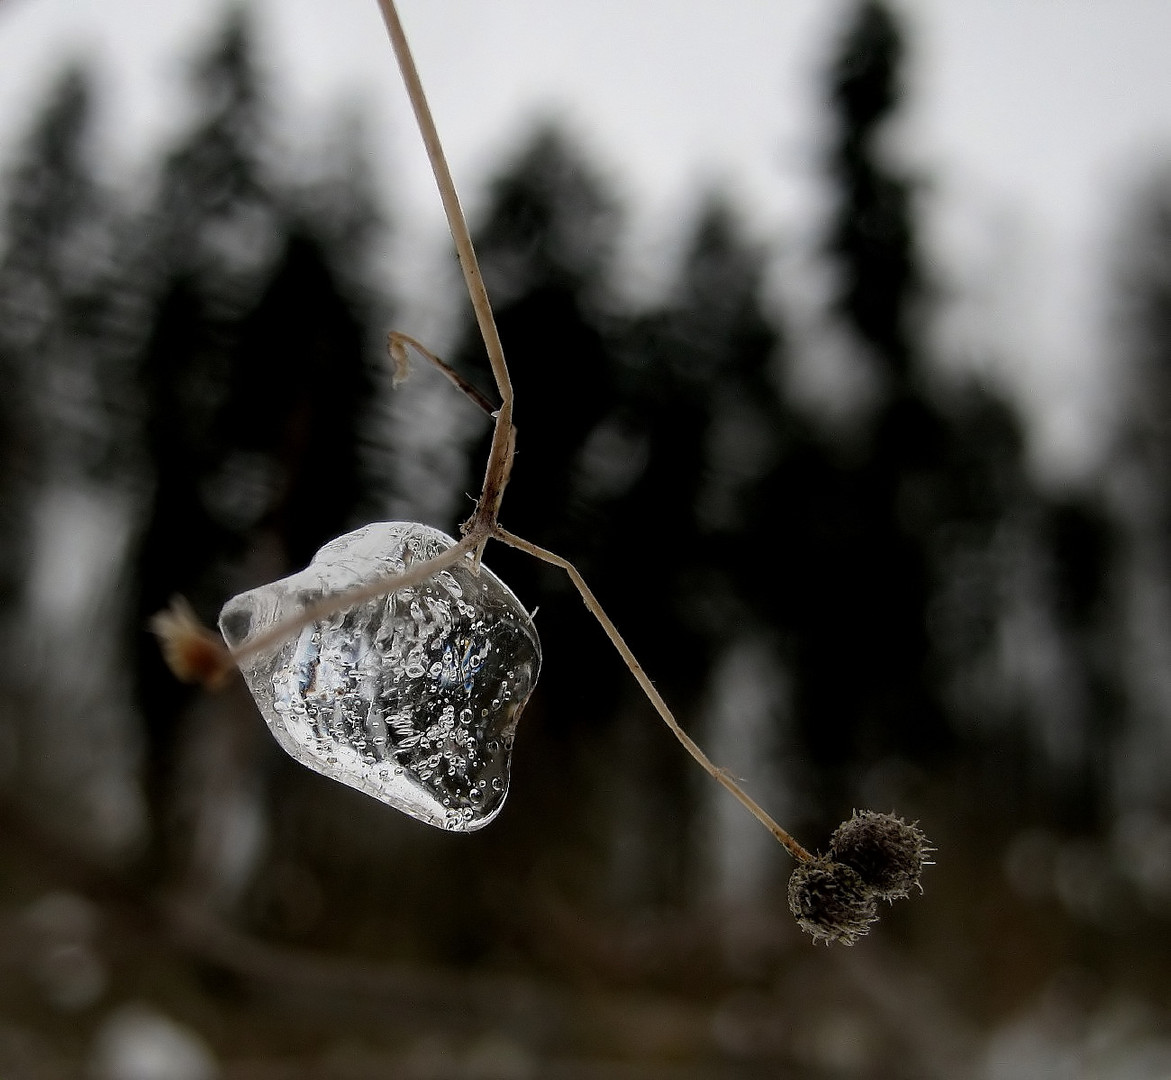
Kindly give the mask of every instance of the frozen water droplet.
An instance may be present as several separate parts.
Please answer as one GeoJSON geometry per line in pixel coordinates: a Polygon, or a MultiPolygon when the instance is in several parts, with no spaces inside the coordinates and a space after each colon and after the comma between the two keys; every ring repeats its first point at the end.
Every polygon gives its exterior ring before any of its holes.
{"type": "MultiPolygon", "coordinates": [[[[474,575],[470,558],[419,585],[352,607],[241,663],[241,670],[261,712],[279,744],[298,761],[436,827],[465,831],[481,828],[497,815],[507,795],[513,731],[539,673],[541,650],[532,620],[508,588],[484,566],[474,575]],[[506,680],[512,696],[501,703],[506,680]]],[[[454,539],[419,523],[376,523],[327,543],[304,571],[233,598],[224,606],[219,625],[232,648],[325,596],[386,577],[452,547],[454,539]]]]}

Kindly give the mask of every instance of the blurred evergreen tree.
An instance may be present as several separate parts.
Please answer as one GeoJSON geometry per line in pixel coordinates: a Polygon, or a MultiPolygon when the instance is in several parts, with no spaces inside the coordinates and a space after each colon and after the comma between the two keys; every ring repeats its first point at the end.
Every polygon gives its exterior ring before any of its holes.
{"type": "Polygon", "coordinates": [[[191,85],[197,108],[196,118],[184,142],[169,155],[163,167],[155,217],[159,254],[170,272],[206,273],[211,280],[203,286],[243,288],[239,278],[273,258],[277,237],[274,218],[278,211],[271,176],[265,171],[271,151],[268,138],[270,118],[255,66],[251,26],[243,8],[232,10],[217,37],[191,70],[191,85]]]}
{"type": "Polygon", "coordinates": [[[833,309],[859,345],[858,362],[868,366],[878,385],[878,399],[855,439],[824,438],[820,449],[804,443],[760,486],[755,535],[777,537],[779,573],[765,578],[757,597],[791,640],[796,713],[828,802],[847,801],[866,768],[891,757],[935,762],[953,745],[954,719],[944,698],[955,671],[996,650],[1007,571],[994,539],[1029,497],[1019,419],[1001,399],[973,381],[953,387],[935,370],[923,323],[929,295],[914,217],[914,186],[893,164],[883,136],[901,100],[902,32],[889,8],[876,0],[866,0],[854,8],[829,71],[827,91],[835,122],[827,161],[836,199],[826,248],[839,282],[833,309]],[[965,604],[965,645],[945,640],[939,605],[965,604]],[[961,601],[952,590],[962,564],[968,586],[961,601]]]}
{"type": "Polygon", "coordinates": [[[1171,691],[1164,676],[1171,653],[1171,419],[1171,173],[1164,167],[1149,177],[1129,203],[1122,219],[1116,260],[1113,339],[1118,361],[1118,428],[1106,470],[1108,507],[1122,527],[1111,561],[1121,627],[1111,627],[1111,638],[1122,683],[1120,712],[1126,717],[1126,730],[1115,732],[1109,755],[1115,797],[1122,808],[1167,814],[1171,809],[1165,778],[1171,755],[1171,736],[1165,720],[1171,709],[1171,691]]]}
{"type": "MultiPolygon", "coordinates": [[[[661,307],[637,318],[616,316],[612,302],[613,207],[587,164],[555,129],[541,129],[493,189],[489,212],[476,240],[517,391],[518,455],[501,517],[508,526],[574,560],[685,723],[699,720],[713,660],[745,608],[737,600],[726,543],[737,534],[751,482],[779,452],[783,426],[769,368],[778,340],[759,306],[763,260],[743,236],[726,201],[710,198],[698,216],[672,292],[661,307]]],[[[576,801],[581,826],[607,821],[615,832],[600,841],[610,865],[602,876],[626,903],[677,897],[681,891],[692,793],[691,770],[561,574],[494,549],[492,560],[529,603],[538,603],[546,656],[541,686],[525,725],[543,728],[544,745],[527,736],[529,752],[544,761],[555,786],[547,798],[565,798],[567,775],[589,793],[576,801]]]]}
{"type": "Polygon", "coordinates": [[[874,348],[883,366],[895,380],[909,373],[917,346],[913,315],[923,282],[912,221],[912,185],[890,168],[881,137],[902,96],[901,75],[904,50],[902,32],[892,12],[879,0],[868,0],[855,8],[828,76],[828,92],[836,120],[828,170],[838,190],[837,207],[830,230],[828,247],[840,276],[838,308],[860,338],[874,348]]]}
{"type": "MultiPolygon", "coordinates": [[[[616,374],[614,344],[619,324],[607,307],[616,220],[614,201],[582,153],[554,126],[542,126],[529,139],[490,188],[484,222],[475,232],[477,248],[516,391],[517,456],[500,517],[509,529],[584,564],[587,572],[598,547],[580,527],[589,499],[576,477],[577,463],[592,433],[613,408],[616,374]]],[[[593,628],[581,628],[580,601],[563,573],[495,547],[492,563],[509,567],[507,578],[526,604],[541,606],[541,633],[552,640],[574,644],[548,650],[541,681],[547,697],[576,679],[577,661],[565,661],[578,647],[596,656],[593,628]]],[[[572,717],[595,716],[597,706],[576,704],[581,694],[565,694],[567,710],[556,719],[561,731],[574,727],[572,717]]],[[[482,348],[474,331],[460,353],[464,367],[481,366],[482,348]]],[[[486,457],[486,441],[472,455],[477,474],[486,457]]]]}
{"type": "Polygon", "coordinates": [[[145,777],[156,842],[163,843],[164,829],[174,827],[176,789],[180,786],[177,749],[184,703],[191,700],[190,689],[179,686],[162,662],[156,644],[139,629],[176,594],[186,596],[205,620],[214,621],[219,604],[230,591],[224,560],[242,557],[246,531],[261,517],[275,480],[255,458],[254,495],[244,488],[239,464],[232,476],[233,439],[223,420],[230,405],[238,326],[262,286],[260,279],[278,241],[277,205],[265,182],[261,158],[265,122],[252,61],[249,28],[241,12],[236,12],[192,72],[199,114],[188,139],[165,161],[143,260],[143,275],[158,297],[152,332],[141,364],[148,451],[154,476],[137,561],[138,592],[134,636],[138,660],[138,688],[146,729],[145,777]]]}
{"type": "Polygon", "coordinates": [[[20,785],[40,819],[103,853],[124,852],[142,823],[127,790],[133,755],[120,635],[94,632],[121,619],[123,551],[131,526],[136,471],[143,464],[136,423],[136,395],[128,361],[142,341],[142,306],[125,271],[118,235],[123,212],[96,177],[91,139],[92,91],[89,74],[77,66],[64,72],[35,121],[5,188],[4,253],[0,261],[0,369],[6,390],[0,421],[0,481],[7,487],[0,503],[0,600],[24,662],[11,672],[9,695],[20,702],[13,723],[22,730],[20,785]],[[61,657],[83,654],[87,663],[61,667],[61,657]]]}
{"type": "MultiPolygon", "coordinates": [[[[307,204],[267,161],[268,119],[254,68],[249,28],[242,15],[234,15],[195,72],[200,112],[191,134],[164,165],[144,272],[157,276],[157,309],[141,372],[154,483],[138,558],[140,624],[178,593],[190,599],[202,617],[213,623],[220,605],[232,593],[302,567],[319,546],[374,510],[376,485],[363,449],[388,435],[373,431],[377,377],[368,348],[370,311],[342,266],[364,264],[368,230],[378,215],[358,205],[339,215],[336,201],[319,188],[307,204]]],[[[157,824],[165,825],[174,808],[179,720],[188,695],[163,668],[153,641],[140,637],[139,686],[148,735],[147,775],[157,824]]]]}
{"type": "MultiPolygon", "coordinates": [[[[661,307],[634,321],[623,348],[622,394],[609,425],[611,459],[593,456],[603,475],[625,479],[599,508],[606,550],[622,554],[598,569],[597,585],[609,612],[683,724],[698,735],[711,708],[712,676],[717,659],[738,641],[752,635],[751,605],[742,599],[760,565],[742,557],[754,486],[788,447],[792,425],[773,384],[780,336],[762,311],[763,251],[749,241],[727,199],[713,194],[703,201],[690,230],[675,282],[661,307]]],[[[676,747],[633,682],[625,680],[625,713],[630,715],[628,735],[639,812],[627,811],[627,835],[641,821],[642,841],[633,854],[644,876],[657,875],[652,896],[660,900],[679,896],[696,878],[691,865],[699,777],[691,760],[676,747]]]]}
{"type": "MultiPolygon", "coordinates": [[[[559,128],[550,123],[537,126],[489,186],[485,216],[472,232],[516,392],[517,454],[500,518],[506,527],[571,559],[591,578],[609,555],[597,530],[596,506],[607,497],[584,476],[602,421],[614,412],[619,378],[617,347],[625,324],[614,308],[612,261],[618,218],[615,201],[584,152],[559,128]]],[[[610,647],[563,572],[493,544],[486,559],[536,615],[544,649],[541,679],[523,718],[507,830],[497,854],[526,848],[547,853],[597,831],[597,816],[589,812],[599,777],[604,788],[623,782],[604,762],[622,673],[610,647]],[[556,838],[547,830],[558,822],[556,838]]],[[[470,326],[457,358],[464,371],[484,371],[479,334],[470,326]]],[[[471,458],[476,487],[486,458],[487,442],[481,439],[471,458]]],[[[486,848],[486,867],[494,858],[486,848]]]]}
{"type": "Polygon", "coordinates": [[[629,338],[624,394],[619,415],[624,432],[639,448],[637,455],[621,452],[633,480],[606,506],[613,533],[663,540],[653,555],[657,602],[648,604],[640,563],[614,563],[605,573],[626,633],[657,678],[680,683],[675,689],[682,700],[693,700],[703,684],[712,656],[743,614],[727,553],[743,529],[749,487],[780,457],[786,421],[770,371],[779,338],[761,308],[763,253],[748,241],[728,202],[719,196],[704,202],[691,230],[674,286],[662,308],[637,321],[629,338]]]}
{"type": "Polygon", "coordinates": [[[922,365],[912,319],[922,297],[907,181],[893,172],[883,156],[882,128],[897,103],[901,39],[893,17],[882,4],[866,2],[855,10],[830,71],[829,88],[835,123],[829,163],[837,201],[827,247],[840,282],[835,310],[866,348],[866,360],[875,370],[883,391],[876,417],[870,418],[861,458],[840,449],[806,450],[797,461],[784,462],[764,484],[757,504],[756,534],[778,536],[778,573],[765,579],[758,599],[791,634],[795,684],[795,710],[814,761],[828,776],[860,759],[939,743],[940,717],[926,680],[929,573],[923,544],[932,509],[931,473],[944,452],[943,420],[922,394],[916,378],[922,365]]]}
{"type": "Polygon", "coordinates": [[[1171,568],[1171,474],[1171,349],[1167,346],[1171,338],[1171,174],[1157,175],[1135,199],[1124,223],[1117,272],[1117,337],[1125,364],[1121,389],[1122,422],[1117,452],[1131,472],[1131,483],[1137,486],[1129,512],[1145,515],[1154,534],[1160,537],[1161,556],[1171,568]]]}
{"type": "Polygon", "coordinates": [[[1048,554],[1049,600],[1053,620],[1069,669],[1065,691],[1070,707],[1054,721],[1064,735],[1050,770],[1051,816],[1063,827],[1080,830],[1096,829],[1118,811],[1121,745],[1125,727],[1127,701],[1125,690],[1129,662],[1123,605],[1119,598],[1126,548],[1125,534],[1118,513],[1098,488],[1043,500],[1040,527],[1043,549],[1048,554]]]}
{"type": "Polygon", "coordinates": [[[3,249],[0,265],[0,376],[6,389],[0,407],[0,477],[5,497],[0,503],[0,603],[6,609],[13,607],[29,561],[30,501],[37,483],[43,480],[44,429],[37,422],[38,413],[52,398],[45,384],[71,380],[56,373],[49,351],[67,305],[64,296],[67,281],[73,286],[78,275],[75,254],[79,229],[88,219],[95,196],[85,143],[90,112],[91,85],[86,73],[76,68],[65,72],[26,139],[19,162],[6,178],[3,249]]]}
{"type": "Polygon", "coordinates": [[[828,170],[840,194],[827,248],[844,285],[837,305],[844,322],[869,347],[885,393],[875,418],[864,464],[844,470],[841,495],[855,515],[840,563],[826,577],[838,580],[816,618],[819,656],[805,668],[820,682],[820,720],[812,720],[817,756],[875,754],[897,748],[915,753],[939,742],[942,718],[927,684],[928,645],[926,620],[930,584],[925,543],[935,522],[938,475],[948,442],[943,419],[925,395],[923,347],[915,321],[921,304],[923,283],[909,182],[889,164],[882,139],[901,98],[902,31],[883,3],[864,2],[856,10],[829,75],[830,100],[837,119],[828,170]]]}
{"type": "MultiPolygon", "coordinates": [[[[4,366],[8,423],[2,424],[8,464],[30,485],[125,479],[134,442],[124,437],[133,411],[132,384],[126,379],[126,357],[138,344],[135,302],[121,265],[117,234],[120,212],[95,178],[89,142],[93,107],[91,80],[86,71],[76,66],[63,73],[29,135],[5,186],[4,247],[0,263],[0,361],[4,366]]],[[[21,560],[5,560],[4,567],[15,571],[21,560]]]]}
{"type": "Polygon", "coordinates": [[[539,127],[488,191],[489,206],[475,240],[524,417],[519,423],[517,467],[506,497],[508,527],[542,543],[581,545],[570,529],[575,495],[571,475],[574,459],[612,400],[614,373],[606,308],[617,219],[612,198],[580,150],[555,126],[539,127]]]}

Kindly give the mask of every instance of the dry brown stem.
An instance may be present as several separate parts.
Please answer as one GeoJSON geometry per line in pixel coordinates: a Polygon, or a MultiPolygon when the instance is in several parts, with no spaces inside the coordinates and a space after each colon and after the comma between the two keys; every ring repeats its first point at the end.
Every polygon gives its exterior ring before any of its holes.
{"type": "MultiPolygon", "coordinates": [[[[512,428],[513,390],[493,312],[484,284],[460,202],[415,64],[393,0],[378,0],[396,58],[437,185],[465,281],[501,400],[500,408],[495,413],[496,421],[481,493],[475,510],[465,529],[465,536],[476,525],[483,525],[488,531],[495,524],[511,467],[515,437],[512,428]]],[[[476,549],[476,566],[482,556],[485,538],[476,549]]]]}
{"type": "Polygon", "coordinates": [[[458,389],[490,417],[494,417],[497,410],[487,397],[439,357],[414,338],[400,331],[391,331],[388,336],[388,350],[394,366],[394,382],[396,386],[408,376],[407,345],[414,349],[434,366],[458,389]]]}

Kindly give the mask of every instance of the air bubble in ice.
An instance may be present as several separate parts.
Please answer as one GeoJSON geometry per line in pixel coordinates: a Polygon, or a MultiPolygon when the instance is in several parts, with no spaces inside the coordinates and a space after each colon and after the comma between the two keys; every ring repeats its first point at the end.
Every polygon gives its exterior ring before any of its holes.
{"type": "MultiPolygon", "coordinates": [[[[462,831],[478,829],[496,817],[507,795],[512,739],[518,717],[537,678],[542,654],[531,618],[504,583],[483,566],[476,575],[470,557],[422,583],[339,612],[241,663],[241,670],[267,724],[282,747],[307,767],[362,791],[430,825],[462,831]]],[[[219,622],[227,644],[236,647],[323,597],[380,580],[449,549],[454,539],[420,524],[395,522],[369,525],[326,544],[304,571],[233,598],[224,608],[219,622]]]]}

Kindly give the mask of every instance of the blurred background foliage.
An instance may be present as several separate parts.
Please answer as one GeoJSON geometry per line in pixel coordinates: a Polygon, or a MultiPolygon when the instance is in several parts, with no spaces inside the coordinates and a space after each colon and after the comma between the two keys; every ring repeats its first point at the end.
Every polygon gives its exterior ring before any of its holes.
{"type": "MultiPolygon", "coordinates": [[[[338,532],[395,513],[456,531],[485,459],[484,421],[427,369],[392,396],[383,347],[396,313],[372,266],[392,227],[378,212],[357,127],[343,123],[327,168],[286,161],[276,149],[247,17],[236,13],[192,63],[189,131],[159,162],[151,193],[115,191],[94,180],[93,75],[83,65],[64,72],[6,173],[0,267],[0,627],[9,659],[0,696],[0,1073],[15,1080],[81,1076],[110,1080],[337,1077],[1166,1077],[1171,1068],[1171,450],[1171,177],[1152,183],[1119,224],[1117,380],[1128,402],[1103,468],[1076,490],[1045,488],[1027,466],[1028,431],[1015,403],[978,375],[958,373],[931,322],[939,288],[922,248],[916,186],[883,137],[903,103],[901,26],[881,2],[855,7],[824,70],[827,323],[843,341],[859,392],[844,411],[811,408],[790,391],[797,348],[765,284],[770,252],[721,191],[699,194],[665,290],[652,304],[625,296],[616,262],[621,206],[587,153],[552,122],[501,163],[474,231],[517,390],[519,450],[502,522],[577,563],[686,727],[812,848],[857,806],[917,818],[940,850],[923,898],[898,907],[854,950],[813,950],[786,913],[787,854],[682,755],[559,572],[494,546],[488,560],[539,617],[546,668],[522,722],[510,802],[497,824],[471,838],[441,834],[297,767],[277,750],[240,685],[210,697],[172,681],[144,624],[178,592],[210,623],[228,596],[296,569],[338,532]]],[[[469,317],[451,354],[487,390],[487,366],[469,317]]]]}

